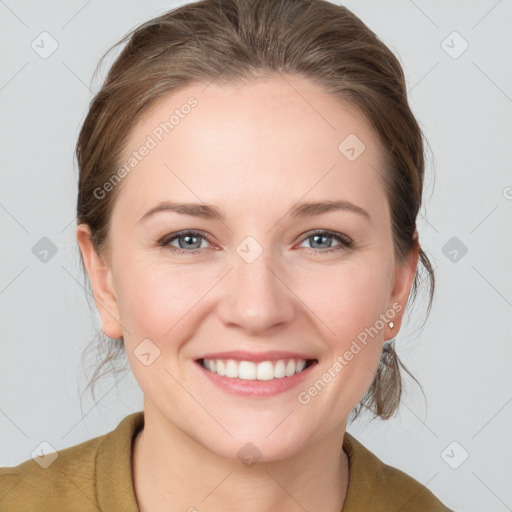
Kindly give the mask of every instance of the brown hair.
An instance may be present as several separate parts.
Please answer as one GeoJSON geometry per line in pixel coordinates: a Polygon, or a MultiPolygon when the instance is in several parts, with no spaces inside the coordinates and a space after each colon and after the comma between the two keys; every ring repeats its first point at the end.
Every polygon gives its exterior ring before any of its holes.
{"type": "MultiPolygon", "coordinates": [[[[79,168],[79,186],[76,221],[90,226],[92,240],[99,255],[107,249],[110,217],[121,183],[100,200],[94,192],[108,181],[118,167],[127,138],[141,116],[160,98],[189,84],[222,81],[230,82],[248,80],[266,73],[286,73],[300,75],[323,87],[328,94],[358,107],[377,132],[386,157],[385,184],[391,210],[393,242],[399,262],[415,247],[414,232],[422,197],[424,173],[424,149],[422,132],[408,104],[404,74],[398,59],[361,20],[346,8],[321,0],[204,0],[179,7],[140,25],[109,49],[100,60],[96,71],[111,50],[128,42],[114,62],[101,88],[92,101],[78,138],[76,152],[79,168]]],[[[384,344],[380,363],[373,382],[353,412],[355,418],[364,407],[383,419],[391,417],[399,406],[402,389],[401,367],[410,374],[396,354],[393,340],[384,344]]],[[[93,399],[96,380],[108,371],[105,366],[125,354],[123,337],[101,341],[99,349],[106,354],[86,387],[92,386],[93,399]]],[[[431,307],[434,288],[434,273],[428,258],[420,246],[420,261],[430,282],[428,313],[431,307]]],[[[423,275],[418,268],[407,305],[414,301],[423,275]]]]}

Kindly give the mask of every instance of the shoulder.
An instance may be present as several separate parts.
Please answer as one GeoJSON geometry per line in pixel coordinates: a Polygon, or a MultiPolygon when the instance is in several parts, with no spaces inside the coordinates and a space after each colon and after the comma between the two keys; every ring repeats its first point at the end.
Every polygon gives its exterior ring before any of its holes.
{"type": "Polygon", "coordinates": [[[126,471],[126,459],[130,454],[129,444],[135,421],[140,419],[140,413],[135,413],[124,418],[115,430],[73,446],[33,459],[28,459],[16,466],[0,468],[0,512],[36,512],[63,510],[70,512],[98,512],[99,496],[102,490],[98,480],[110,480],[109,475],[120,461],[126,471]],[[115,450],[128,445],[128,453],[116,455],[115,450]]]}
{"type": "Polygon", "coordinates": [[[81,510],[91,510],[91,503],[87,497],[94,498],[93,481],[94,483],[95,457],[99,446],[105,436],[101,436],[57,452],[46,454],[42,457],[37,457],[37,461],[33,459],[29,459],[14,467],[0,467],[0,511],[14,512],[20,510],[32,510],[32,507],[48,507],[58,499],[60,504],[71,504],[81,510]]]}
{"type": "Polygon", "coordinates": [[[402,512],[453,512],[442,503],[426,486],[404,472],[383,462],[347,431],[344,438],[343,447],[349,458],[350,469],[349,486],[344,506],[342,512],[350,512],[358,510],[371,510],[377,512],[381,511],[398,510],[402,512]]]}

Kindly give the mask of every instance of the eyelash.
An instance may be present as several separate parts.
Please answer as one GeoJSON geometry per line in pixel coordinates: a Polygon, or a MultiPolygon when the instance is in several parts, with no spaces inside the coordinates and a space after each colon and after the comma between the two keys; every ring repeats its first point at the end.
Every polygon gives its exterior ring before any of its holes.
{"type": "MultiPolygon", "coordinates": [[[[204,249],[185,250],[169,245],[172,241],[188,235],[205,239],[209,243],[211,243],[210,239],[202,232],[194,230],[188,230],[186,231],[178,232],[164,237],[158,241],[158,245],[166,249],[175,254],[198,255],[202,253],[204,249]]],[[[315,230],[305,234],[299,243],[301,243],[316,235],[328,236],[338,240],[340,244],[332,248],[329,248],[325,250],[317,249],[310,249],[320,254],[330,253],[339,250],[348,249],[353,247],[353,241],[345,235],[327,230],[315,230]]]]}

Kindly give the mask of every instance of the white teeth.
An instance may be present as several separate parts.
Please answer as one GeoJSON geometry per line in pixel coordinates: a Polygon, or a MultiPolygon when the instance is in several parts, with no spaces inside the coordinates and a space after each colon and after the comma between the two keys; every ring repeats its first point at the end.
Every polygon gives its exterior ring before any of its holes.
{"type": "Polygon", "coordinates": [[[220,360],[217,360],[215,361],[216,373],[221,376],[225,376],[226,375],[225,366],[224,362],[220,360]]]}
{"type": "Polygon", "coordinates": [[[246,380],[256,380],[256,364],[252,362],[246,361],[241,361],[238,366],[237,376],[235,374],[232,378],[238,378],[246,380]]]}
{"type": "Polygon", "coordinates": [[[288,377],[294,375],[296,370],[295,363],[293,360],[290,360],[286,366],[285,375],[288,377]]]}
{"type": "Polygon", "coordinates": [[[244,380],[256,380],[267,381],[279,378],[289,377],[301,372],[306,368],[306,360],[291,360],[264,361],[257,363],[246,361],[211,359],[203,359],[203,367],[213,373],[230,378],[238,378],[244,380]]]}
{"type": "Polygon", "coordinates": [[[274,377],[274,368],[271,362],[269,361],[265,361],[267,362],[262,362],[257,365],[257,371],[256,376],[257,380],[272,380],[274,377]]]}
{"type": "Polygon", "coordinates": [[[238,376],[238,367],[237,363],[233,360],[228,360],[226,364],[226,373],[225,375],[230,378],[237,378],[238,376]]]}
{"type": "Polygon", "coordinates": [[[276,362],[274,369],[274,377],[277,378],[281,378],[285,377],[286,373],[285,364],[283,360],[280,360],[276,362]]]}

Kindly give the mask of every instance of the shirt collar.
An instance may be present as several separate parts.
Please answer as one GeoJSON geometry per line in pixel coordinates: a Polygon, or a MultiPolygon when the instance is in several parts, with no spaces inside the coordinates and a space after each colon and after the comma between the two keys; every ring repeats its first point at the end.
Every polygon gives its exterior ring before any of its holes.
{"type": "MultiPolygon", "coordinates": [[[[132,470],[132,464],[133,442],[137,434],[144,427],[144,414],[142,410],[126,416],[113,431],[109,432],[99,447],[96,459],[96,479],[97,499],[100,509],[104,511],[139,512],[135,494],[132,470]]],[[[370,488],[376,484],[371,477],[378,468],[374,468],[375,463],[374,458],[351,434],[345,432],[343,444],[343,450],[347,453],[349,462],[349,483],[342,512],[346,510],[358,510],[367,506],[372,506],[371,497],[363,491],[370,488]]]]}
{"type": "Polygon", "coordinates": [[[98,449],[96,460],[96,479],[97,499],[100,511],[139,512],[135,494],[132,470],[132,444],[138,432],[144,427],[144,415],[143,410],[126,416],[118,425],[116,429],[107,434],[98,449]]]}

